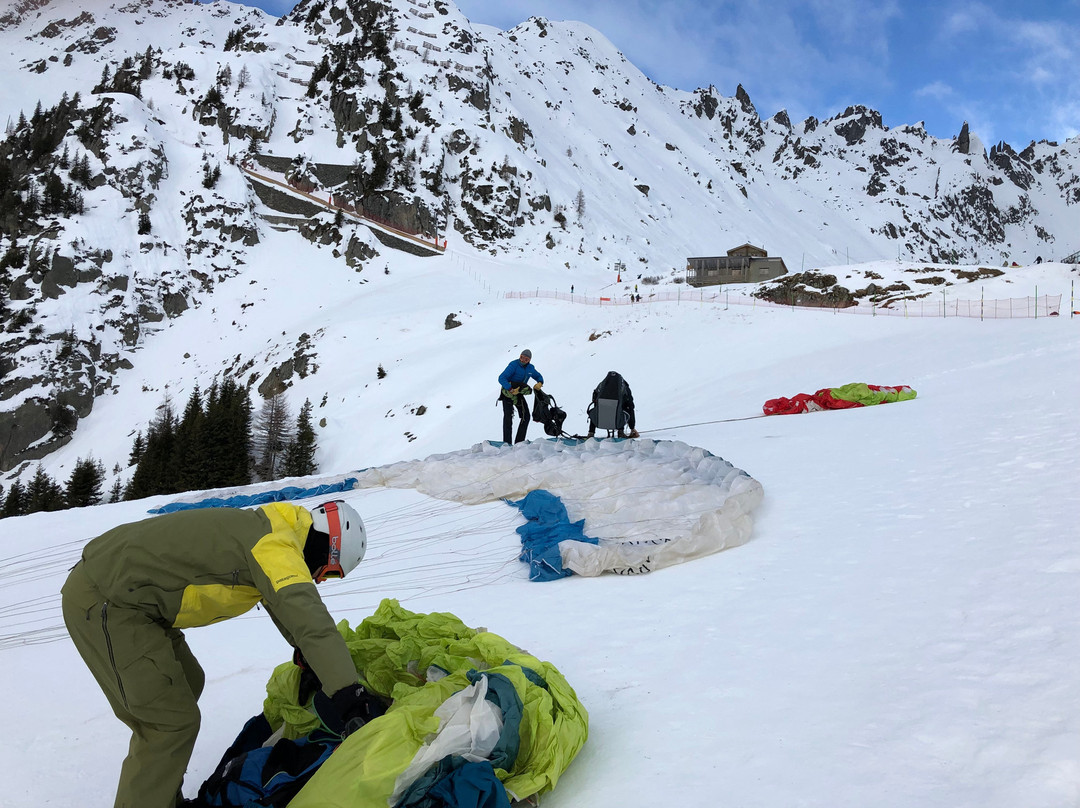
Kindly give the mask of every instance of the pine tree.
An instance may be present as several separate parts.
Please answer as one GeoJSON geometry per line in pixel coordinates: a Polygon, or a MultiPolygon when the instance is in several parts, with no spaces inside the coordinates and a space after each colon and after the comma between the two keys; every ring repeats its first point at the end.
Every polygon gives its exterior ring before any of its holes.
{"type": "Polygon", "coordinates": [[[85,507],[100,504],[102,500],[102,487],[105,475],[105,470],[103,464],[90,458],[78,460],[66,484],[65,493],[67,507],[85,507]]]}
{"type": "Polygon", "coordinates": [[[129,466],[138,464],[142,456],[145,449],[145,445],[141,429],[134,438],[132,448],[129,454],[129,466]]]}
{"type": "Polygon", "coordinates": [[[204,439],[203,434],[206,417],[203,407],[201,389],[196,385],[189,398],[177,429],[171,461],[171,473],[181,491],[195,490],[206,487],[208,468],[204,452],[204,439]]]}
{"type": "Polygon", "coordinates": [[[25,488],[20,480],[16,479],[11,485],[4,500],[2,510],[0,510],[0,517],[5,517],[21,515],[25,513],[27,493],[25,488]]]}
{"type": "Polygon", "coordinates": [[[251,446],[251,406],[247,391],[239,388],[235,381],[226,378],[220,385],[215,381],[207,394],[206,419],[203,432],[203,451],[208,469],[207,477],[208,487],[216,487],[234,485],[245,485],[251,482],[250,464],[251,446]]]}
{"type": "Polygon", "coordinates": [[[125,499],[130,500],[158,494],[178,493],[179,489],[171,474],[170,462],[175,441],[176,419],[170,399],[166,397],[157,415],[148,428],[145,447],[135,472],[125,491],[125,499]]]}
{"type": "Polygon", "coordinates": [[[72,180],[79,183],[85,187],[89,181],[89,166],[88,161],[84,164],[85,154],[78,152],[72,162],[69,174],[72,180]]]}
{"type": "Polygon", "coordinates": [[[251,471],[250,460],[251,454],[252,406],[248,391],[233,382],[232,389],[230,412],[232,424],[231,439],[231,476],[228,485],[246,485],[251,483],[251,471]]]}
{"type": "Polygon", "coordinates": [[[220,175],[220,165],[218,165],[216,169],[211,168],[209,162],[204,162],[203,169],[203,178],[202,183],[205,188],[209,189],[214,187],[220,175]]]}
{"type": "Polygon", "coordinates": [[[143,55],[140,66],[139,77],[140,80],[146,80],[152,75],[153,67],[153,59],[152,48],[149,44],[143,55]]]}
{"type": "Polygon", "coordinates": [[[376,149],[373,153],[373,159],[374,163],[372,171],[369,178],[369,184],[372,189],[379,189],[385,184],[391,168],[386,152],[382,149],[376,149]]]}
{"type": "Polygon", "coordinates": [[[32,513],[62,510],[65,506],[63,492],[59,484],[48,475],[40,463],[27,488],[24,513],[32,513]]]}
{"type": "Polygon", "coordinates": [[[201,436],[201,456],[207,470],[206,487],[216,487],[220,485],[224,475],[221,470],[224,459],[225,428],[220,399],[220,387],[216,379],[207,391],[204,411],[205,415],[201,436]]]}
{"type": "Polygon", "coordinates": [[[296,422],[294,438],[285,449],[284,476],[290,477],[307,476],[314,474],[318,471],[317,465],[314,460],[317,447],[315,434],[312,421],[312,405],[310,400],[305,400],[296,422]]]}

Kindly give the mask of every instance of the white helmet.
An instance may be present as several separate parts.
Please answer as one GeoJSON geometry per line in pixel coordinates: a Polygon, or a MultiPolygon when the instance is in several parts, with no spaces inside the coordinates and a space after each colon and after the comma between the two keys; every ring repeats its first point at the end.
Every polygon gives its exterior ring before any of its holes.
{"type": "Polygon", "coordinates": [[[313,529],[329,536],[329,550],[326,563],[312,574],[316,582],[320,582],[329,577],[345,577],[363,560],[366,549],[366,531],[360,516],[354,508],[342,500],[336,500],[323,503],[311,510],[313,529]]]}

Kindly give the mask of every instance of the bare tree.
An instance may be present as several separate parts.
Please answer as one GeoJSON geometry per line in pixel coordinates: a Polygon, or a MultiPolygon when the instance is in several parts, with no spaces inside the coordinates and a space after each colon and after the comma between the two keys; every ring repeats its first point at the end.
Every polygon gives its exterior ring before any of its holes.
{"type": "Polygon", "coordinates": [[[283,469],[286,448],[292,439],[292,420],[284,393],[280,393],[264,400],[261,408],[254,421],[252,447],[254,473],[263,481],[280,478],[283,469]]]}

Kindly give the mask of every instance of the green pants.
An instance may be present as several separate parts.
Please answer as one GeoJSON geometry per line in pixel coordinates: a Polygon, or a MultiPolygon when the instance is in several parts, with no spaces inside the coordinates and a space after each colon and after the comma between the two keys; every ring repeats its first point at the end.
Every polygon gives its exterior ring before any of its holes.
{"type": "Polygon", "coordinates": [[[131,729],[132,735],[127,756],[122,765],[114,808],[174,808],[180,796],[183,778],[199,730],[200,715],[197,703],[206,677],[179,630],[163,626],[142,611],[114,606],[95,588],[79,563],[71,572],[62,590],[63,618],[73,642],[107,698],[116,716],[131,729]]]}

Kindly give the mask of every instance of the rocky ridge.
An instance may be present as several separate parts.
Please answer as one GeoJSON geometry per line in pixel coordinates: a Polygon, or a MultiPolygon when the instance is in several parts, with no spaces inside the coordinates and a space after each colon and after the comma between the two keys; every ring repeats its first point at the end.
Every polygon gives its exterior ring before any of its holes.
{"type": "MultiPolygon", "coordinates": [[[[292,227],[316,249],[331,248],[346,272],[384,271],[392,251],[364,228],[324,212],[289,212],[246,182],[238,165],[257,159],[281,166],[294,187],[330,191],[339,202],[412,232],[450,235],[465,248],[565,265],[568,272],[621,260],[662,283],[680,282],[686,255],[718,252],[748,240],[825,267],[850,254],[938,262],[986,263],[1074,252],[1080,199],[1080,142],[983,145],[966,127],[952,139],[934,138],[919,124],[888,128],[875,110],[855,105],[830,118],[793,123],[783,110],[763,119],[742,86],[729,98],[710,87],[686,93],[655,85],[589,26],[534,18],[505,33],[474,25],[445,0],[304,0],[283,20],[235,4],[145,0],[88,8],[71,0],[21,0],[0,17],[6,73],[21,80],[7,95],[13,111],[0,151],[0,255],[4,329],[0,341],[0,470],[41,458],[63,443],[137,353],[140,344],[184,312],[212,300],[216,286],[246,269],[247,252],[270,224],[292,227]],[[632,220],[604,200],[635,199],[632,220]]],[[[313,348],[295,334],[264,358],[242,357],[229,369],[253,389],[278,391],[313,348]]]]}

